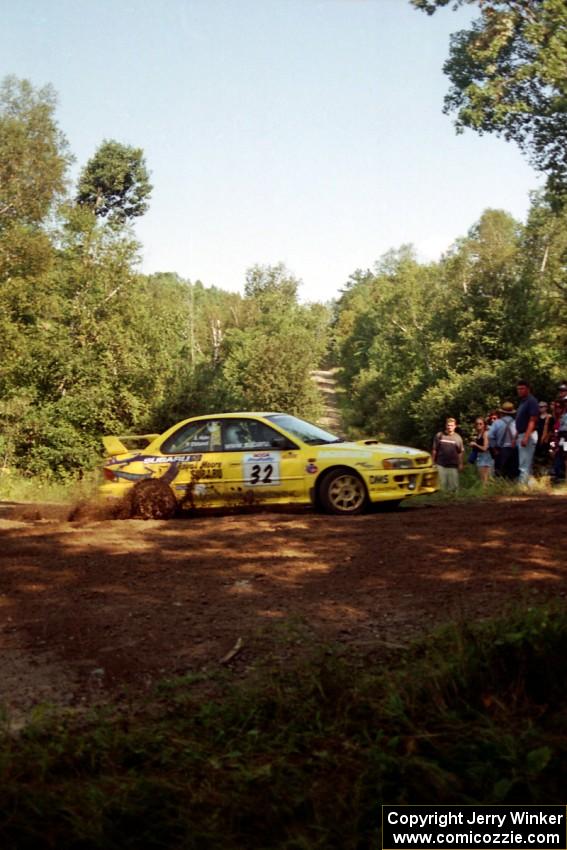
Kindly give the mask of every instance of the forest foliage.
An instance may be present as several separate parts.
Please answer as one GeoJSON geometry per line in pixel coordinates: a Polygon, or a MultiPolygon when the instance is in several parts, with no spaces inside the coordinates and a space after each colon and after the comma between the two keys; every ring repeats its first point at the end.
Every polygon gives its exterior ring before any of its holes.
{"type": "Polygon", "coordinates": [[[445,100],[445,112],[455,114],[457,132],[470,128],[480,133],[495,133],[517,144],[537,169],[546,175],[548,197],[555,205],[563,205],[567,200],[567,6],[563,0],[411,0],[413,5],[431,15],[440,8],[451,4],[453,9],[466,4],[478,7],[478,15],[468,29],[456,32],[451,38],[450,55],[443,68],[452,83],[445,100]]]}
{"type": "Polygon", "coordinates": [[[247,273],[243,295],[183,279],[175,273],[139,274],[139,246],[133,235],[132,221],[147,209],[152,188],[142,150],[106,139],[81,171],[75,188],[68,177],[72,157],[56,119],[56,96],[51,88],[35,89],[29,82],[8,77],[0,90],[0,454],[3,469],[15,467],[25,473],[57,477],[73,476],[96,463],[101,451],[101,434],[162,429],[178,419],[204,412],[248,408],[279,408],[316,417],[321,404],[310,374],[324,355],[329,309],[321,305],[300,305],[298,298],[299,283],[282,264],[269,267],[253,266],[247,273]]]}
{"type": "Polygon", "coordinates": [[[343,379],[349,390],[350,419],[358,427],[401,441],[427,446],[446,416],[455,415],[467,430],[476,416],[483,415],[507,398],[514,400],[516,379],[526,376],[539,398],[553,399],[566,364],[567,336],[562,307],[566,294],[567,215],[554,213],[542,199],[535,196],[526,225],[522,225],[502,210],[486,210],[466,236],[456,242],[438,264],[419,264],[410,246],[388,253],[369,271],[354,273],[337,304],[333,328],[333,342],[336,359],[343,367],[343,379]]]}
{"type": "Polygon", "coordinates": [[[567,212],[545,196],[535,196],[525,224],[501,210],[488,210],[438,263],[420,263],[409,245],[390,251],[370,269],[354,271],[336,302],[301,304],[300,283],[282,264],[250,267],[245,276],[242,294],[182,278],[174,272],[142,275],[132,221],[148,207],[152,186],[142,150],[105,138],[73,186],[69,175],[73,158],[56,116],[56,94],[10,76],[0,87],[0,467],[57,479],[79,475],[99,461],[102,434],[155,431],[193,414],[248,409],[281,409],[316,420],[323,408],[310,373],[324,362],[336,365],[347,393],[344,420],[349,433],[381,434],[390,439],[427,447],[443,416],[451,413],[466,421],[511,394],[518,375],[531,377],[537,394],[551,397],[555,383],[564,376],[567,333],[561,314],[567,290],[567,212]]]}

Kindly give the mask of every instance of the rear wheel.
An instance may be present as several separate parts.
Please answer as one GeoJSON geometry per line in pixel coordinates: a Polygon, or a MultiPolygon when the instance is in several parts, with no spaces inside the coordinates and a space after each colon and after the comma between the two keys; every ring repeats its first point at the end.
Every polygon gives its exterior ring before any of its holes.
{"type": "Polygon", "coordinates": [[[159,480],[144,480],[134,486],[131,497],[132,515],[137,518],[148,519],[168,519],[174,516],[177,510],[177,501],[168,484],[159,480]]]}
{"type": "Polygon", "coordinates": [[[336,469],[328,473],[322,481],[320,491],[320,502],[327,513],[349,515],[361,513],[366,506],[367,496],[366,488],[361,478],[353,470],[343,469],[336,469]]]}

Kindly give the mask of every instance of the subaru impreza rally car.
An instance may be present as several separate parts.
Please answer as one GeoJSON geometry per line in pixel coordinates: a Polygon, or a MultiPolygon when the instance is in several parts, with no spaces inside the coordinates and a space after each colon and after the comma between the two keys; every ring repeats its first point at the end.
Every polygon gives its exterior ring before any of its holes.
{"type": "Polygon", "coordinates": [[[160,435],[107,436],[102,439],[108,455],[103,467],[104,481],[99,491],[104,498],[129,498],[135,515],[160,518],[172,516],[178,508],[197,509],[241,505],[314,504],[333,514],[352,515],[360,513],[371,503],[400,501],[416,495],[435,492],[438,488],[437,473],[429,453],[413,448],[383,444],[373,440],[347,441],[297,417],[279,412],[240,412],[200,416],[182,421],[160,435]]]}

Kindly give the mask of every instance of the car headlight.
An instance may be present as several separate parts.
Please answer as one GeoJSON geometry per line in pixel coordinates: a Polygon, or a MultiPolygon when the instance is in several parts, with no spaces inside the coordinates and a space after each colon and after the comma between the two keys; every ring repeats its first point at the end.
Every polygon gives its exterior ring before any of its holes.
{"type": "Polygon", "coordinates": [[[413,468],[413,464],[410,458],[389,458],[382,461],[383,468],[388,469],[404,469],[413,468]]]}

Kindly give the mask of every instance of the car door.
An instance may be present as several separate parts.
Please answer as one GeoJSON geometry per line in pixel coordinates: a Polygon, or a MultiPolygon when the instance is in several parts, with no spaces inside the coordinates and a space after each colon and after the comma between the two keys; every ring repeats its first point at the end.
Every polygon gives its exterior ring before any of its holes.
{"type": "Polygon", "coordinates": [[[194,420],[184,424],[164,441],[161,447],[163,456],[158,459],[167,465],[161,477],[168,482],[184,506],[189,507],[215,507],[225,503],[225,489],[223,477],[223,466],[224,456],[222,442],[222,422],[220,418],[212,417],[208,419],[194,420]]]}
{"type": "Polygon", "coordinates": [[[241,500],[246,503],[273,503],[304,502],[308,500],[304,465],[298,446],[291,440],[260,420],[250,417],[225,419],[223,425],[223,447],[224,451],[223,482],[227,496],[233,500],[241,500]]]}

